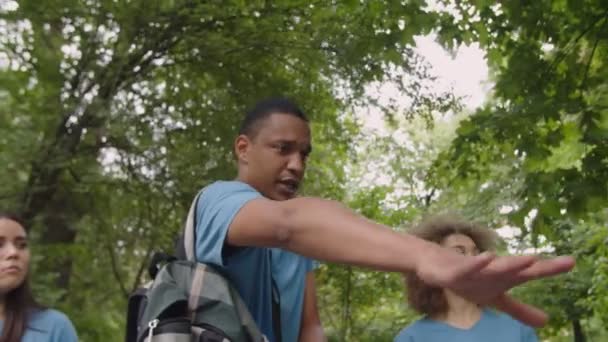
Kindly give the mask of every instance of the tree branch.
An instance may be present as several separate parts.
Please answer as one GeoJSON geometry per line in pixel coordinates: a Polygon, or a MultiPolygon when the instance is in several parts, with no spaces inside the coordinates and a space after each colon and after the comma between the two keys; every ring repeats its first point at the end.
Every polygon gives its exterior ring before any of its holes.
{"type": "Polygon", "coordinates": [[[125,286],[119,271],[118,268],[116,261],[116,256],[115,256],[113,247],[109,244],[107,244],[106,247],[108,254],[109,252],[111,266],[114,277],[118,283],[123,295],[128,298],[130,292],[127,290],[125,286]]]}
{"type": "Polygon", "coordinates": [[[607,15],[604,19],[604,22],[599,30],[591,51],[588,61],[586,65],[584,74],[579,89],[581,93],[585,89],[589,71],[598,43],[599,43],[602,31],[605,29],[606,25],[608,22],[608,13],[607,15]]]}

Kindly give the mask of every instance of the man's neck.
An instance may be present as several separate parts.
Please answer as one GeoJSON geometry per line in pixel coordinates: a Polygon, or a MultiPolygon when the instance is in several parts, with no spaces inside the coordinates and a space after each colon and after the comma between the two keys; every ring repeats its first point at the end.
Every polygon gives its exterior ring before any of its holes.
{"type": "Polygon", "coordinates": [[[255,182],[251,181],[251,179],[246,175],[248,174],[239,172],[237,176],[234,180],[240,182],[244,183],[250,186],[260,192],[261,192],[259,189],[255,184],[255,182]]]}
{"type": "Polygon", "coordinates": [[[241,172],[240,171],[237,175],[237,178],[236,176],[235,181],[237,181],[251,185],[251,184],[248,180],[247,176],[241,172]]]}

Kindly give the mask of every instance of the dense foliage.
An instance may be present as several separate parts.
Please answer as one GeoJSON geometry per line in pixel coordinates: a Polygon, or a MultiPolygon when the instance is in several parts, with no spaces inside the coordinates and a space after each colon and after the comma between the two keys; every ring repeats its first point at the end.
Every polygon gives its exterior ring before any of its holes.
{"type": "MultiPolygon", "coordinates": [[[[523,232],[512,243],[518,248],[541,247],[554,252],[579,255],[579,266],[573,276],[523,287],[519,294],[549,309],[555,319],[542,333],[559,341],[568,334],[578,334],[578,340],[601,340],[608,320],[608,235],[606,231],[608,191],[608,43],[608,5],[600,0],[516,2],[463,1],[456,4],[439,1],[432,8],[423,1],[189,1],[24,0],[0,2],[0,171],[0,208],[18,211],[26,218],[34,240],[34,288],[42,302],[63,309],[73,320],[83,341],[122,340],[126,298],[131,290],[146,279],[145,266],[151,251],[170,248],[194,193],[213,180],[231,178],[236,173],[230,147],[243,111],[263,96],[282,94],[295,98],[312,118],[315,145],[304,188],[306,194],[342,200],[366,216],[400,229],[435,211],[454,210],[495,227],[511,224],[523,232]],[[478,41],[486,52],[495,86],[487,104],[464,119],[458,114],[458,100],[452,94],[433,91],[431,75],[422,57],[414,52],[414,36],[435,32],[446,48],[478,41]],[[368,133],[355,111],[370,107],[387,114],[387,131],[368,133]],[[378,100],[384,94],[370,93],[369,86],[390,83],[406,101],[407,109],[378,100]],[[447,113],[453,116],[425,131],[434,116],[447,113]]],[[[325,329],[332,341],[387,341],[417,316],[405,307],[401,275],[369,272],[335,265],[322,265],[318,271],[319,299],[325,329]]]]}

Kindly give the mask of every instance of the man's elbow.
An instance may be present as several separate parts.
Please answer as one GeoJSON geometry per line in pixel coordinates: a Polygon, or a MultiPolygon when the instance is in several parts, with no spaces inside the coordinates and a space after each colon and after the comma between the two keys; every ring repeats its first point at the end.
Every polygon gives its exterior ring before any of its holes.
{"type": "Polygon", "coordinates": [[[297,210],[296,208],[285,203],[281,203],[275,213],[276,217],[274,226],[272,230],[273,236],[273,240],[275,241],[279,248],[288,249],[292,244],[297,228],[297,210]]]}
{"type": "Polygon", "coordinates": [[[328,213],[344,211],[346,207],[339,202],[330,200],[325,200],[314,198],[298,198],[280,202],[273,214],[277,215],[274,220],[273,238],[279,246],[278,247],[290,250],[299,241],[300,237],[309,235],[312,231],[325,223],[324,221],[331,221],[328,213]]]}

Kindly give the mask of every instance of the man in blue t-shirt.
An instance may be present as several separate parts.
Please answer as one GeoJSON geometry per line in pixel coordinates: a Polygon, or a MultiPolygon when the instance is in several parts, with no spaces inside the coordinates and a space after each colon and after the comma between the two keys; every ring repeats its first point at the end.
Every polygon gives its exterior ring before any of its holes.
{"type": "Polygon", "coordinates": [[[308,258],[355,265],[384,271],[415,272],[427,283],[449,289],[474,302],[493,305],[532,325],[543,325],[547,318],[541,311],[514,300],[504,292],[526,281],[565,272],[573,268],[574,262],[570,257],[539,260],[532,256],[519,257],[513,256],[498,257],[493,255],[465,256],[448,252],[436,245],[407,234],[400,234],[385,226],[369,221],[337,202],[316,198],[305,198],[296,196],[304,174],[307,159],[312,149],[310,128],[305,114],[289,100],[279,98],[261,101],[246,115],[234,144],[238,173],[236,180],[216,182],[206,187],[197,204],[197,227],[196,254],[199,261],[218,265],[228,274],[245,301],[256,322],[271,342],[280,340],[273,332],[273,321],[281,321],[281,342],[325,340],[318,313],[312,261],[308,258]],[[273,320],[273,288],[280,298],[280,315],[273,320]]]}
{"type": "MultiPolygon", "coordinates": [[[[212,184],[205,188],[197,204],[197,260],[218,265],[224,269],[247,304],[262,331],[271,340],[278,340],[273,336],[272,295],[273,283],[279,294],[281,313],[282,337],[281,341],[297,341],[299,333],[304,301],[306,278],[308,274],[311,291],[314,285],[311,260],[302,256],[274,248],[252,248],[225,246],[225,238],[230,224],[239,210],[249,201],[263,197],[260,193],[246,183],[238,181],[220,181],[212,184]]],[[[313,315],[313,323],[319,327],[318,315],[315,306],[308,310],[308,315],[313,315]]],[[[306,320],[305,327],[311,322],[306,320]]],[[[308,301],[315,300],[314,296],[308,301]]]]}

